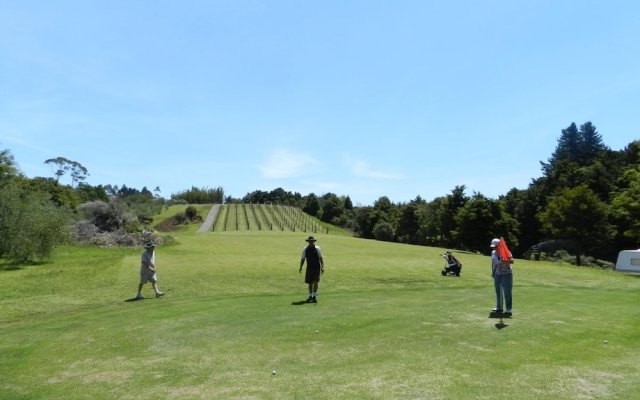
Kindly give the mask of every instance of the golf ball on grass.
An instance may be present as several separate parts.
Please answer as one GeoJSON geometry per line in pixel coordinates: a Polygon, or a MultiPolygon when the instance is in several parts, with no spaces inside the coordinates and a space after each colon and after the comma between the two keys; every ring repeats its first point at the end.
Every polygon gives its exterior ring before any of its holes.
{"type": "Polygon", "coordinates": [[[272,375],[276,375],[276,370],[273,370],[272,373],[272,375]]]}

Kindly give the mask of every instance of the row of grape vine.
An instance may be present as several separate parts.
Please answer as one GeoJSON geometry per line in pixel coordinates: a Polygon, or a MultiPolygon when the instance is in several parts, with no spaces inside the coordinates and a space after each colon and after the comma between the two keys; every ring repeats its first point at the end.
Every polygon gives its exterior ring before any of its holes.
{"type": "Polygon", "coordinates": [[[324,226],[316,219],[305,213],[301,209],[294,207],[275,204],[257,204],[231,203],[222,206],[213,227],[213,231],[228,231],[259,230],[300,232],[323,233],[328,233],[328,229],[324,226]]]}

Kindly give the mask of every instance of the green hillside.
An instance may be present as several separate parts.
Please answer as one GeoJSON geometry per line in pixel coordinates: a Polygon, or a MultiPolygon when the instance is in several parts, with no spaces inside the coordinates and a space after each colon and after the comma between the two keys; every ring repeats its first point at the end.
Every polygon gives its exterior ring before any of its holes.
{"type": "MultiPolygon", "coordinates": [[[[488,256],[456,253],[464,265],[461,278],[441,276],[443,249],[364,240],[336,234],[315,234],[326,258],[326,271],[320,284],[319,304],[303,304],[307,291],[297,267],[307,233],[301,231],[244,229],[196,233],[197,224],[178,227],[173,244],[156,248],[161,288],[169,293],[164,298],[125,302],[135,295],[141,249],[60,248],[50,263],[22,268],[0,262],[0,399],[490,399],[640,399],[640,278],[609,271],[522,260],[514,265],[514,317],[501,324],[488,317],[494,298],[488,256]]],[[[149,286],[143,293],[151,298],[149,286]]]]}

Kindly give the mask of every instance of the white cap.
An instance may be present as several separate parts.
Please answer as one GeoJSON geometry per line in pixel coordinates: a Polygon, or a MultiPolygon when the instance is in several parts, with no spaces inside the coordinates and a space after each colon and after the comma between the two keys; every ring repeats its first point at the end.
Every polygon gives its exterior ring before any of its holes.
{"type": "Polygon", "coordinates": [[[500,239],[494,238],[491,242],[490,247],[493,248],[497,247],[500,242],[500,239]]]}

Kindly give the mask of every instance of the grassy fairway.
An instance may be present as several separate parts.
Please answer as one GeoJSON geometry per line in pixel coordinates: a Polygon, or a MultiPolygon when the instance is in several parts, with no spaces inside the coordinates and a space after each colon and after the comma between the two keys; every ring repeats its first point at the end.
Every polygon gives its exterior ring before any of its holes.
{"type": "Polygon", "coordinates": [[[442,249],[370,241],[335,235],[317,235],[326,259],[327,270],[322,280],[318,304],[297,304],[308,296],[302,276],[298,274],[299,257],[306,237],[305,233],[252,231],[195,233],[195,225],[175,232],[177,244],[156,248],[161,288],[170,290],[165,298],[130,302],[123,301],[135,295],[141,250],[63,248],[49,264],[15,269],[0,263],[0,399],[479,399],[640,399],[640,278],[611,272],[518,260],[514,266],[514,317],[501,330],[496,327],[497,320],[487,318],[494,301],[488,256],[457,254],[464,265],[461,278],[441,277],[442,249]]]}

